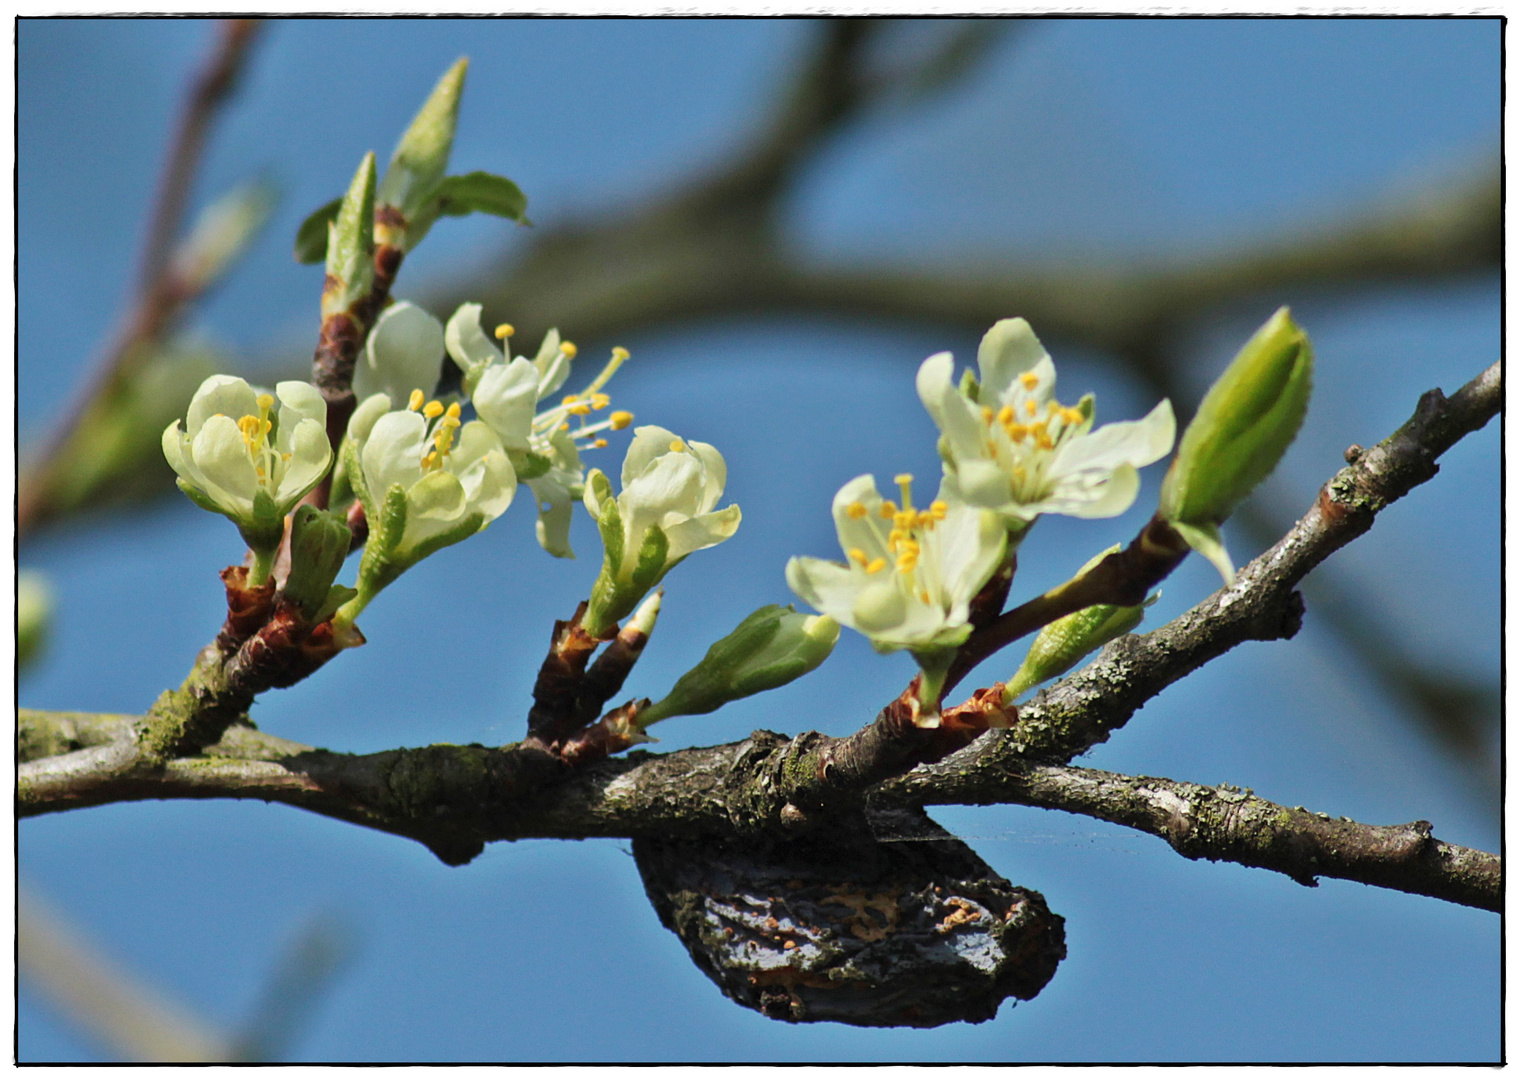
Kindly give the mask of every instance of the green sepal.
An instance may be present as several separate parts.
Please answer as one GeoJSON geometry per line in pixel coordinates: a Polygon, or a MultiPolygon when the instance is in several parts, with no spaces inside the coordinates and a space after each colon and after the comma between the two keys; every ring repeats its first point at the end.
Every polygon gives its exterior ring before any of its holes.
{"type": "Polygon", "coordinates": [[[375,519],[371,519],[370,544],[378,542],[378,547],[389,557],[394,556],[404,534],[406,525],[408,508],[406,490],[401,484],[393,484],[387,491],[378,516],[378,529],[375,519]]]}
{"type": "Polygon", "coordinates": [[[646,529],[629,582],[638,593],[628,604],[629,611],[646,592],[657,584],[667,571],[668,540],[663,530],[657,525],[651,525],[646,529]]]}
{"type": "Polygon", "coordinates": [[[1094,415],[1095,409],[1095,395],[1090,392],[1081,398],[1075,407],[1081,413],[1084,421],[1091,421],[1094,415]]]}
{"type": "Polygon", "coordinates": [[[1225,546],[1218,526],[1212,523],[1194,525],[1172,520],[1170,525],[1188,544],[1195,551],[1206,558],[1220,572],[1226,587],[1233,587],[1235,580],[1235,570],[1233,562],[1225,546]]]}
{"type": "Polygon", "coordinates": [[[519,482],[536,479],[548,473],[552,467],[552,461],[548,456],[529,451],[511,451],[509,456],[519,482]]]}
{"type": "Polygon", "coordinates": [[[357,589],[338,584],[334,584],[330,588],[326,599],[317,612],[310,617],[313,625],[317,625],[331,618],[342,604],[358,595],[357,589]]]}
{"type": "Polygon", "coordinates": [[[342,475],[363,507],[373,530],[377,519],[376,508],[372,495],[367,485],[359,459],[359,449],[357,443],[351,438],[346,436],[340,446],[340,458],[342,475]]]}
{"type": "Polygon", "coordinates": [[[181,478],[176,478],[176,484],[185,495],[200,508],[215,513],[227,516],[236,522],[237,518],[232,518],[224,508],[199,489],[181,478]]]}
{"type": "Polygon", "coordinates": [[[1137,606],[1094,605],[1057,620],[1044,627],[1029,648],[1017,672],[1007,682],[1004,693],[1005,703],[1009,703],[1032,687],[1064,674],[1086,657],[1109,642],[1134,630],[1142,621],[1145,608],[1150,606],[1160,597],[1158,592],[1137,606]]]}
{"type": "Polygon", "coordinates": [[[979,402],[980,385],[975,373],[968,367],[963,371],[959,389],[961,394],[974,404],[979,402]]]}
{"type": "Polygon", "coordinates": [[[485,528],[488,523],[484,515],[477,511],[463,516],[454,527],[431,537],[400,553],[399,558],[406,563],[401,569],[408,568],[445,547],[451,546],[466,539],[485,528]]]}
{"type": "Polygon", "coordinates": [[[344,197],[339,196],[315,210],[299,225],[294,246],[294,255],[297,262],[303,264],[313,264],[323,262],[326,258],[328,246],[328,226],[336,220],[344,202],[344,197]]]}
{"type": "Polygon", "coordinates": [[[239,531],[249,548],[258,552],[272,552],[279,546],[284,534],[284,519],[267,491],[260,487],[254,494],[252,514],[249,519],[237,521],[239,531]]]}
{"type": "Polygon", "coordinates": [[[615,498],[609,496],[602,501],[597,523],[604,547],[604,573],[614,579],[619,575],[623,564],[624,554],[624,533],[619,509],[615,498]]]}

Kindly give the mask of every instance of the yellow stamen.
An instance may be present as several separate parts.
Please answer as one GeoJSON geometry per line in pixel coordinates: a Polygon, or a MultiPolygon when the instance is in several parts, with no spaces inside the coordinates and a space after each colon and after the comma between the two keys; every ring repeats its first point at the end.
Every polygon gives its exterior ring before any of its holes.
{"type": "Polygon", "coordinates": [[[609,395],[601,393],[595,393],[591,395],[591,408],[595,410],[599,410],[607,407],[610,403],[611,399],[609,395]]]}
{"type": "Polygon", "coordinates": [[[1025,410],[1028,416],[1032,418],[1038,413],[1038,404],[1032,399],[1027,399],[1025,402],[1025,410]]]}
{"type": "Polygon", "coordinates": [[[1003,425],[1007,425],[1013,422],[1015,416],[1015,412],[1012,406],[1004,404],[997,414],[998,422],[1003,425]]]}
{"type": "Polygon", "coordinates": [[[856,501],[847,505],[846,510],[847,516],[853,519],[858,520],[867,516],[869,511],[862,502],[856,501]]]}
{"type": "Polygon", "coordinates": [[[984,405],[981,409],[982,418],[984,422],[991,422],[994,416],[994,410],[990,407],[984,405]]]}
{"type": "Polygon", "coordinates": [[[592,410],[592,406],[584,403],[578,403],[568,408],[571,415],[582,416],[588,415],[592,410]]]}
{"type": "Polygon", "coordinates": [[[453,420],[458,421],[461,414],[461,405],[457,402],[453,402],[448,407],[446,411],[446,416],[453,420]]]}
{"type": "Polygon", "coordinates": [[[497,326],[493,332],[495,337],[499,340],[503,340],[515,334],[515,329],[510,323],[504,323],[497,326]]]}
{"type": "Polygon", "coordinates": [[[878,511],[880,517],[887,520],[893,520],[898,511],[896,504],[890,500],[884,500],[881,504],[878,511]]]}
{"type": "Polygon", "coordinates": [[[847,553],[850,560],[855,562],[864,567],[870,562],[869,558],[862,548],[852,548],[847,553]]]}
{"type": "Polygon", "coordinates": [[[1080,409],[1073,408],[1067,408],[1063,414],[1067,423],[1071,425],[1075,425],[1083,421],[1084,416],[1080,409]]]}
{"type": "Polygon", "coordinates": [[[912,474],[906,473],[899,473],[894,478],[894,482],[899,486],[905,510],[912,510],[911,492],[912,474]]]}
{"type": "Polygon", "coordinates": [[[687,450],[687,445],[679,438],[675,438],[670,444],[670,450],[673,452],[683,452],[687,450]]]}
{"type": "Polygon", "coordinates": [[[1039,382],[1038,376],[1031,372],[1025,372],[1020,377],[1020,381],[1026,389],[1032,391],[1038,386],[1039,382]]]}
{"type": "Polygon", "coordinates": [[[562,400],[562,406],[570,406],[575,404],[580,400],[580,396],[575,394],[571,394],[565,396],[562,400]]]}
{"type": "Polygon", "coordinates": [[[597,438],[593,443],[593,448],[604,448],[608,445],[608,441],[604,438],[597,438]]]}
{"type": "Polygon", "coordinates": [[[445,409],[441,402],[434,400],[429,402],[422,408],[422,415],[429,420],[435,419],[443,414],[445,409]]]}
{"type": "Polygon", "coordinates": [[[948,508],[948,504],[943,500],[935,500],[930,504],[929,513],[933,516],[935,520],[943,520],[946,516],[948,508]]]}
{"type": "Polygon", "coordinates": [[[574,359],[578,352],[578,348],[573,342],[563,341],[559,347],[560,351],[564,353],[567,358],[574,359]]]}
{"type": "Polygon", "coordinates": [[[1045,450],[1050,450],[1054,448],[1054,443],[1050,436],[1043,430],[1036,432],[1036,441],[1039,448],[1045,450]]]}
{"type": "Polygon", "coordinates": [[[634,414],[630,412],[621,410],[611,413],[609,419],[613,430],[620,430],[628,427],[634,421],[634,414]]]}
{"type": "Polygon", "coordinates": [[[869,575],[876,574],[886,566],[886,562],[885,558],[877,557],[864,566],[865,572],[869,575]]]}
{"type": "Polygon", "coordinates": [[[408,401],[407,407],[409,411],[417,411],[421,409],[425,400],[425,395],[421,389],[415,389],[411,391],[408,401]]]}
{"type": "Polygon", "coordinates": [[[1005,430],[1011,440],[1016,441],[1021,441],[1028,435],[1028,428],[1024,425],[1016,423],[1010,423],[1005,426],[1005,430]]]}

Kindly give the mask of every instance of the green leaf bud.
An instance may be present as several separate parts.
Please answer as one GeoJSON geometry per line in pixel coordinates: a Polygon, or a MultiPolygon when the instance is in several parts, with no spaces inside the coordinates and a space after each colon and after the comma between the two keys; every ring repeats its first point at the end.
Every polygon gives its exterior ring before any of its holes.
{"type": "MultiPolygon", "coordinates": [[[[399,210],[407,222],[424,209],[434,188],[445,175],[456,127],[460,100],[468,64],[467,58],[461,58],[444,74],[400,140],[375,196],[379,205],[399,210]]],[[[404,223],[396,228],[382,221],[377,228],[378,239],[408,249],[416,243],[404,223]]]]}
{"type": "Polygon", "coordinates": [[[667,696],[637,716],[642,726],[676,715],[694,715],[712,712],[726,703],[784,685],[815,669],[832,651],[841,631],[838,622],[827,616],[812,616],[796,612],[792,606],[766,605],[745,618],[735,630],[711,646],[703,660],[680,678],[667,696]]]}
{"type": "Polygon", "coordinates": [[[1256,485],[1275,468],[1303,422],[1311,391],[1313,356],[1309,340],[1283,306],[1251,338],[1205,396],[1194,419],[1183,434],[1176,457],[1163,482],[1158,515],[1174,527],[1188,543],[1215,564],[1228,585],[1233,583],[1234,568],[1217,529],[1256,485]]]}
{"type": "Polygon", "coordinates": [[[306,217],[298,228],[293,252],[296,261],[302,264],[312,264],[324,261],[327,253],[329,236],[329,225],[335,221],[345,200],[340,196],[323,205],[306,217]]]}
{"type": "Polygon", "coordinates": [[[292,520],[290,544],[290,568],[283,593],[310,621],[327,605],[331,587],[349,552],[352,536],[350,529],[338,516],[306,504],[297,507],[292,520]]]}
{"type": "MultiPolygon", "coordinates": [[[[1129,607],[1101,604],[1087,607],[1046,625],[1031,645],[1019,669],[1006,685],[1003,698],[1005,706],[1036,685],[1064,674],[1093,652],[1109,642],[1133,630],[1142,621],[1144,609],[1155,603],[1160,595],[1158,591],[1139,605],[1129,607]]],[[[1090,559],[1077,574],[1079,578],[1098,565],[1105,557],[1121,549],[1116,545],[1090,559]]]]}
{"type": "Polygon", "coordinates": [[[374,277],[374,244],[375,158],[373,153],[366,153],[334,218],[327,226],[326,264],[327,276],[322,298],[322,317],[347,312],[357,301],[369,295],[374,277]]]}
{"type": "Polygon", "coordinates": [[[526,225],[532,225],[525,213],[528,198],[512,180],[483,171],[445,177],[436,184],[416,212],[408,218],[407,246],[415,248],[440,216],[461,217],[477,212],[487,213],[526,225]]]}

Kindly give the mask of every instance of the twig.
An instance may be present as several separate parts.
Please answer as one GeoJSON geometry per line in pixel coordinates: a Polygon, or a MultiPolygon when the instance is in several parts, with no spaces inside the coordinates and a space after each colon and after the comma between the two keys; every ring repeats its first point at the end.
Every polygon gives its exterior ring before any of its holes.
{"type": "Polygon", "coordinates": [[[209,129],[219,110],[231,94],[262,25],[259,20],[237,19],[220,22],[215,50],[190,86],[162,176],[140,267],[138,287],[109,344],[99,358],[87,388],[53,430],[33,465],[20,474],[17,501],[17,539],[50,513],[49,496],[58,460],[79,426],[97,404],[118,390],[140,361],[142,347],[162,336],[164,330],[205,285],[185,281],[174,270],[172,254],[209,129]]]}

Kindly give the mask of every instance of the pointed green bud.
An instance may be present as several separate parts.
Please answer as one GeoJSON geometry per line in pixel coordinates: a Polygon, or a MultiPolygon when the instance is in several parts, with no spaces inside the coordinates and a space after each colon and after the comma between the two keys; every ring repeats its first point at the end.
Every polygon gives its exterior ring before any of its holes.
{"type": "Polygon", "coordinates": [[[800,614],[791,606],[767,605],[748,616],[734,631],[711,646],[703,660],[679,679],[667,696],[637,716],[641,727],[675,715],[697,715],[711,712],[728,702],[779,687],[815,669],[832,652],[841,628],[831,617],[800,614]]]}
{"type": "Polygon", "coordinates": [[[37,658],[47,639],[52,619],[53,599],[46,580],[41,574],[31,571],[24,571],[18,574],[16,581],[16,662],[18,670],[25,668],[37,658]]]}
{"type": "Polygon", "coordinates": [[[296,509],[292,519],[290,546],[290,569],[283,593],[310,621],[326,606],[334,581],[349,553],[352,535],[344,521],[334,514],[304,503],[296,509]]]}
{"type": "MultiPolygon", "coordinates": [[[[1006,705],[1034,686],[1064,674],[1087,656],[1109,642],[1133,630],[1142,621],[1144,609],[1159,600],[1159,591],[1137,606],[1094,605],[1057,620],[1044,627],[1031,645],[1019,669],[1006,685],[1002,701],[1006,705]]],[[[1120,550],[1120,545],[1115,545],[1090,559],[1077,574],[1078,579],[1098,565],[1104,558],[1120,550]]]]}
{"type": "Polygon", "coordinates": [[[375,157],[372,152],[365,155],[340,206],[336,219],[327,224],[328,235],[326,268],[327,276],[323,291],[321,312],[323,317],[346,312],[358,301],[370,294],[374,272],[374,251],[375,157]]]}
{"type": "MultiPolygon", "coordinates": [[[[461,95],[468,65],[468,58],[461,58],[441,78],[399,142],[379,187],[376,201],[382,206],[398,210],[408,222],[426,205],[435,187],[444,178],[455,132],[461,95]]],[[[394,225],[382,220],[377,226],[377,240],[407,249],[411,246],[405,222],[394,225]]]]}
{"type": "Polygon", "coordinates": [[[1283,306],[1251,338],[1206,395],[1180,442],[1177,455],[1163,482],[1158,515],[1172,525],[1190,545],[1212,560],[1228,584],[1233,584],[1234,570],[1217,529],[1260,481],[1275,468],[1303,422],[1311,391],[1313,356],[1309,340],[1283,306]]]}

